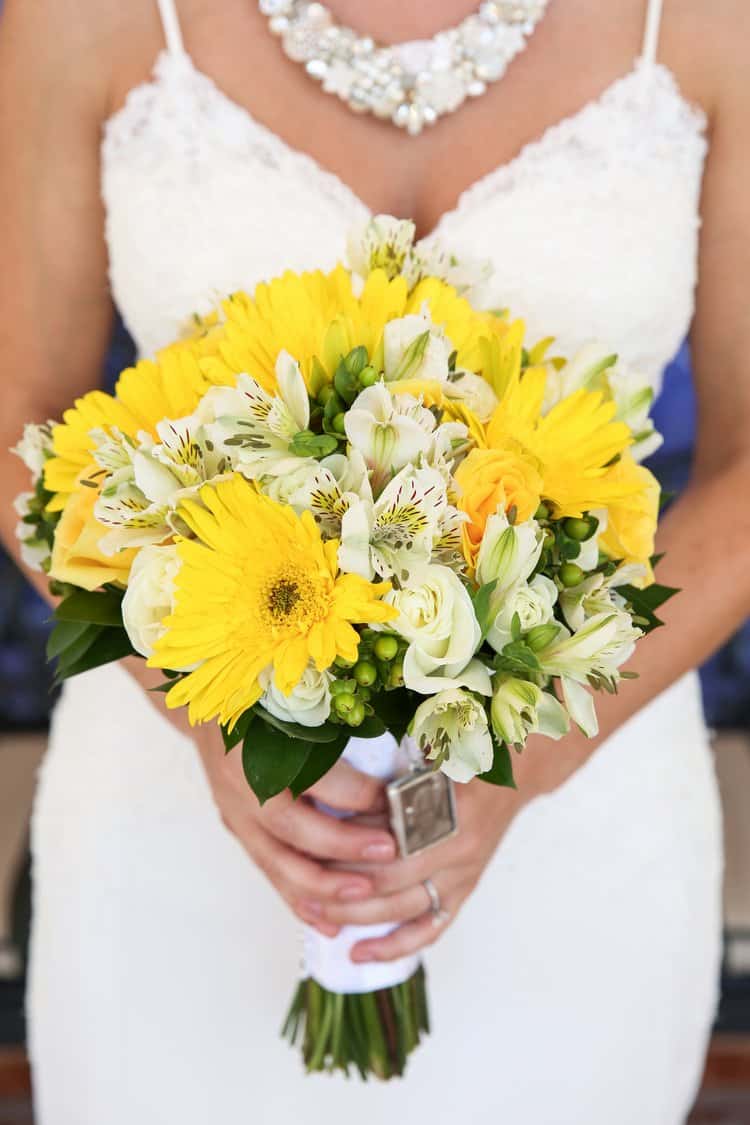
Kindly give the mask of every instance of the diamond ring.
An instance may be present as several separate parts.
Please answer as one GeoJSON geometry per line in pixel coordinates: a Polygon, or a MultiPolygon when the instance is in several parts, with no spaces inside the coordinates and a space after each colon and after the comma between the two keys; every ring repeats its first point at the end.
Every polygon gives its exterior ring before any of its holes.
{"type": "Polygon", "coordinates": [[[443,907],[439,893],[432,879],[428,878],[421,881],[430,899],[430,908],[433,918],[433,924],[436,926],[441,924],[448,919],[450,915],[443,907]]]}

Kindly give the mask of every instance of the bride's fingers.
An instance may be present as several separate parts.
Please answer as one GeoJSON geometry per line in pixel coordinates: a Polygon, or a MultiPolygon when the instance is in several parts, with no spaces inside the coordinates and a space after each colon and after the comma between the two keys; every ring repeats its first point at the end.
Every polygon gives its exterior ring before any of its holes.
{"type": "MultiPolygon", "coordinates": [[[[343,925],[365,925],[389,922],[402,923],[418,918],[431,908],[431,899],[424,885],[420,883],[405,890],[392,895],[367,898],[359,902],[344,903],[333,900],[323,904],[323,917],[328,921],[343,925]]],[[[439,895],[443,899],[465,885],[469,885],[473,874],[457,867],[434,873],[432,878],[439,895]]]]}
{"type": "Polygon", "coordinates": [[[238,833],[238,837],[254,861],[281,895],[295,910],[302,901],[309,905],[305,921],[322,922],[337,929],[337,924],[323,917],[323,903],[335,900],[349,900],[368,897],[372,891],[371,881],[363,874],[334,871],[286,846],[262,830],[256,830],[250,834],[238,833]]]}
{"type": "Polygon", "coordinates": [[[391,933],[382,938],[366,940],[355,944],[350,953],[351,960],[357,963],[370,962],[388,962],[412,955],[434,943],[442,934],[459,908],[463,900],[460,896],[454,897],[449,896],[444,905],[446,913],[438,917],[429,911],[412,921],[400,926],[391,933]]]}
{"type": "Polygon", "coordinates": [[[367,862],[387,864],[396,858],[396,844],[392,836],[384,829],[364,827],[346,820],[339,820],[315,809],[310,804],[282,797],[270,802],[263,811],[261,821],[270,833],[299,851],[330,861],[357,863],[367,862]]]}
{"type": "Polygon", "coordinates": [[[333,768],[310,789],[305,794],[335,809],[354,812],[382,812],[388,807],[383,783],[355,769],[345,761],[339,760],[333,768]]]}

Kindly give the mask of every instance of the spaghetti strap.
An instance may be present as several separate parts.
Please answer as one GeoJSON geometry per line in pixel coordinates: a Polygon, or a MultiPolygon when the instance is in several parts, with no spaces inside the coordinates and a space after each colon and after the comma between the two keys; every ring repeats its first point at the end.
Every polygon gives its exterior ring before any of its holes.
{"type": "Polygon", "coordinates": [[[662,11],[663,0],[648,0],[648,5],[642,52],[642,59],[652,65],[656,60],[662,11]]]}
{"type": "Polygon", "coordinates": [[[164,32],[167,48],[171,54],[185,54],[185,50],[174,0],[157,0],[159,10],[164,32]]]}

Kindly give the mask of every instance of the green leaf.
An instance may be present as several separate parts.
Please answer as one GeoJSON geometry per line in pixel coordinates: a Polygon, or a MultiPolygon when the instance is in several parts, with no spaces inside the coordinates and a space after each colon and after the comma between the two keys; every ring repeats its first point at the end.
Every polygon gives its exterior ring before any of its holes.
{"type": "Polygon", "coordinates": [[[129,655],[135,655],[135,651],[132,647],[124,629],[102,628],[99,635],[83,654],[80,658],[70,662],[61,660],[58,665],[56,680],[60,681],[102,665],[118,660],[129,655]]]}
{"type": "Polygon", "coordinates": [[[341,728],[329,722],[317,727],[309,727],[299,724],[278,719],[259,704],[255,704],[255,713],[270,727],[283,733],[289,738],[304,741],[310,743],[326,743],[334,741],[339,735],[341,728]]]}
{"type": "Polygon", "coordinates": [[[255,720],[255,714],[254,709],[250,708],[239,717],[233,729],[230,734],[227,725],[220,725],[220,729],[225,747],[227,753],[244,739],[250,725],[255,720]]]}
{"type": "Polygon", "coordinates": [[[124,592],[111,589],[100,592],[93,592],[78,590],[64,599],[55,609],[55,617],[60,621],[86,622],[111,626],[122,626],[121,604],[124,592]]]}
{"type": "Polygon", "coordinates": [[[50,638],[50,645],[58,630],[65,627],[74,628],[82,627],[75,636],[71,636],[66,643],[57,654],[58,670],[73,666],[78,662],[104,632],[109,631],[112,627],[76,622],[64,622],[55,627],[50,638]]]}
{"type": "Polygon", "coordinates": [[[368,738],[378,737],[385,733],[388,729],[379,714],[366,715],[362,723],[358,727],[348,728],[347,733],[347,737],[368,738]]]}
{"type": "Polygon", "coordinates": [[[280,732],[269,727],[257,717],[247,730],[242,745],[242,763],[246,778],[261,804],[290,786],[301,770],[314,748],[312,743],[290,738],[280,732]]]}
{"type": "Polygon", "coordinates": [[[497,578],[480,587],[473,597],[472,601],[475,615],[481,631],[481,638],[480,643],[483,642],[492,623],[491,614],[491,598],[497,584],[497,578]]]}
{"type": "Polygon", "coordinates": [[[340,757],[349,740],[350,732],[342,731],[338,741],[312,747],[311,752],[299,772],[290,784],[292,795],[297,798],[309,789],[334,766],[340,757]]]}
{"type": "Polygon", "coordinates": [[[493,737],[494,749],[493,765],[490,770],[479,775],[479,779],[497,786],[517,788],[513,775],[512,763],[510,751],[505,742],[497,742],[493,737]]]}
{"type": "Polygon", "coordinates": [[[663,621],[658,617],[655,611],[667,601],[680,592],[679,588],[674,588],[658,584],[652,584],[644,589],[640,589],[631,585],[616,586],[616,591],[629,603],[635,616],[642,618],[647,623],[642,626],[646,634],[663,625],[663,621]]]}
{"type": "Polygon", "coordinates": [[[520,666],[524,670],[538,671],[540,667],[538,659],[535,653],[524,640],[519,641],[512,641],[505,645],[496,663],[496,667],[512,668],[520,666]]]}
{"type": "Polygon", "coordinates": [[[74,622],[62,621],[55,624],[49,637],[46,648],[47,659],[52,660],[58,656],[88,630],[89,626],[87,622],[74,622]]]}
{"type": "MultiPolygon", "coordinates": [[[[417,705],[414,695],[404,688],[400,688],[387,691],[379,692],[371,701],[375,713],[384,725],[386,730],[398,741],[403,737],[412,719],[417,705]]],[[[358,729],[351,729],[350,735],[358,736],[358,729]]]]}

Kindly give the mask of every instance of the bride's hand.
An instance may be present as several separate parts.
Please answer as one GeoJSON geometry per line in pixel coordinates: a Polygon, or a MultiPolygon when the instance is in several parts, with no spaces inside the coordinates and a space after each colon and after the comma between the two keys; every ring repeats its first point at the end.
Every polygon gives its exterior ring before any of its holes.
{"type": "Polygon", "coordinates": [[[341,761],[303,797],[295,801],[287,790],[261,807],[243,774],[239,749],[226,755],[218,728],[208,726],[190,732],[197,743],[221,818],[283,898],[302,919],[330,937],[338,933],[339,923],[323,914],[336,904],[355,903],[371,896],[376,880],[375,871],[331,870],[326,862],[386,864],[397,855],[394,838],[385,829],[340,821],[315,809],[308,798],[316,798],[330,807],[365,814],[383,813],[386,803],[382,784],[341,761]],[[317,904],[306,910],[304,903],[317,904]]]}
{"type": "Polygon", "coordinates": [[[351,958],[357,962],[394,960],[413,953],[433,943],[456,917],[465,901],[477,885],[498,844],[523,802],[516,791],[475,781],[456,787],[459,831],[455,836],[415,857],[368,869],[375,886],[375,894],[358,902],[340,903],[334,899],[296,902],[297,913],[309,920],[314,909],[321,920],[333,925],[393,922],[402,924],[386,937],[361,941],[352,948],[351,958]],[[433,916],[430,897],[424,885],[426,879],[432,880],[446,915],[440,921],[433,916]]]}

